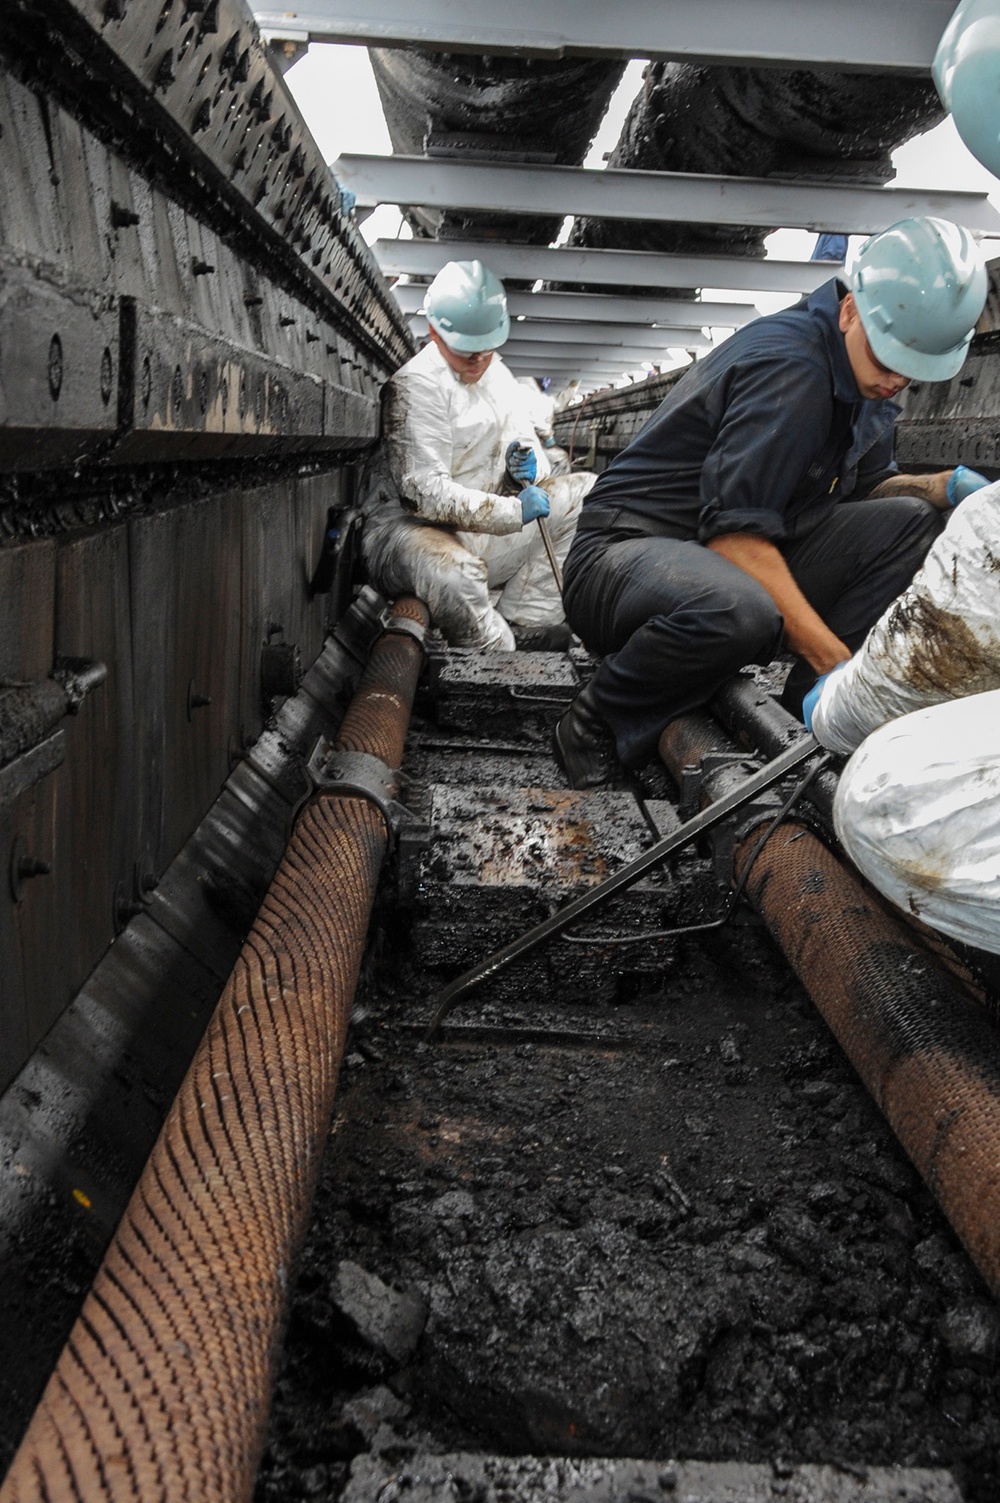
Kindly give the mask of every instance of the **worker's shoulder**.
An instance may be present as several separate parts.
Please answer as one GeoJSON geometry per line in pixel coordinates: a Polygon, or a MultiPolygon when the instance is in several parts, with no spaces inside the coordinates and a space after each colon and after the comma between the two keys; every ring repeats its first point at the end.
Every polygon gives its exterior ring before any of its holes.
{"type": "Polygon", "coordinates": [[[746,325],[720,348],[732,347],[733,356],[739,359],[784,362],[798,362],[826,367],[829,363],[831,341],[840,335],[819,318],[811,316],[797,304],[792,308],[757,319],[746,325]]]}
{"type": "Polygon", "coordinates": [[[427,413],[449,414],[454,404],[457,379],[432,345],[427,345],[395,371],[385,384],[382,401],[391,407],[402,403],[407,410],[427,413]]]}
{"type": "Polygon", "coordinates": [[[398,387],[408,385],[438,382],[443,371],[448,369],[433,343],[428,343],[394,372],[389,381],[398,387]]]}
{"type": "Polygon", "coordinates": [[[753,387],[755,383],[786,390],[799,388],[803,395],[813,389],[826,391],[830,387],[834,358],[825,334],[802,319],[780,324],[773,321],[776,315],[744,327],[693,368],[694,373],[704,367],[698,384],[708,388],[721,386],[722,392],[732,389],[734,382],[743,387],[753,387]]]}

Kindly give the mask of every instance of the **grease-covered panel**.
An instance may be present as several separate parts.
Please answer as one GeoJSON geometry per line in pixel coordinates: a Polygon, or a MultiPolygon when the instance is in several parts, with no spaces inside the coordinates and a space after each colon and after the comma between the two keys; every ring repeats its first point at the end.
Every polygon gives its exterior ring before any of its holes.
{"type": "Polygon", "coordinates": [[[64,944],[70,948],[76,983],[81,985],[127,915],[128,905],[137,899],[143,879],[156,876],[150,856],[138,845],[135,794],[140,772],[132,761],[131,729],[136,717],[137,694],[132,679],[128,530],[123,526],[63,541],[58,553],[56,643],[58,654],[103,662],[107,668],[107,680],[84,699],[77,716],[66,722],[67,756],[60,773],[65,797],[58,834],[56,881],[66,900],[61,927],[64,944]]]}
{"type": "MultiPolygon", "coordinates": [[[[4,1090],[27,1053],[27,1023],[23,984],[19,965],[13,904],[6,871],[0,869],[0,1042],[0,1091],[4,1090]]],[[[9,862],[13,846],[13,838],[10,811],[0,804],[0,861],[5,865],[9,862]]]]}
{"type": "MultiPolygon", "coordinates": [[[[300,644],[303,668],[310,666],[322,648],[327,622],[337,618],[327,610],[331,599],[325,595],[310,597],[308,583],[313,577],[323,550],[329,510],[340,510],[340,530],[343,535],[343,511],[349,503],[351,470],[341,469],[335,472],[299,480],[296,489],[297,564],[289,599],[294,632],[300,644]]],[[[344,601],[338,616],[349,602],[344,601]]],[[[331,596],[336,594],[336,578],[331,596]]]]}
{"type": "Polygon", "coordinates": [[[228,739],[237,726],[240,625],[241,523],[242,494],[228,493],[130,522],[133,670],[143,712],[136,726],[135,756],[141,779],[139,813],[142,845],[159,871],[171,860],[217,794],[228,772],[228,739]]]}
{"type": "Polygon", "coordinates": [[[55,545],[48,539],[0,547],[0,679],[23,681],[48,677],[53,664],[54,585],[55,579],[55,545]]]}
{"type": "Polygon", "coordinates": [[[14,938],[14,958],[22,976],[28,1050],[37,1044],[70,1001],[74,990],[70,951],[62,931],[66,904],[75,900],[61,870],[57,840],[66,792],[64,765],[34,785],[18,799],[10,815],[11,842],[0,854],[2,861],[3,901],[10,905],[14,938]]]}
{"type": "MultiPolygon", "coordinates": [[[[55,545],[47,539],[0,548],[0,680],[29,681],[47,677],[53,665],[53,642],[55,545]]],[[[10,1078],[26,1051],[28,1043],[27,1011],[21,962],[22,924],[13,896],[10,879],[12,861],[18,862],[22,853],[29,854],[21,843],[31,830],[29,794],[23,794],[12,807],[0,805],[0,1042],[0,1087],[10,1078]]],[[[38,903],[37,891],[33,896],[32,907],[38,903]]]]}
{"type": "Polygon", "coordinates": [[[242,509],[244,561],[241,614],[242,630],[240,669],[239,748],[258,736],[267,713],[262,690],[262,655],[268,646],[297,645],[288,606],[297,592],[303,589],[300,567],[291,579],[290,561],[295,557],[296,530],[293,481],[289,480],[254,491],[246,497],[242,509]]]}

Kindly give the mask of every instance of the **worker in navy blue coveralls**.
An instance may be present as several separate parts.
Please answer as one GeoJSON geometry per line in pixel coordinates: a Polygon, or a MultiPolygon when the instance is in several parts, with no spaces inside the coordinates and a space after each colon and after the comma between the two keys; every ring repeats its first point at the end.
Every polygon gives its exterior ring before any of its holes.
{"type": "MultiPolygon", "coordinates": [[[[907,586],[944,522],[951,471],[919,476],[900,476],[893,457],[896,396],[909,382],[875,355],[859,310],[868,306],[863,295],[834,278],[792,308],[749,324],[688,370],[627,448],[603,472],[586,499],[564,573],[566,619],[602,663],[556,729],[556,753],[573,787],[596,787],[614,779],[618,761],[637,770],[654,754],[661,731],[673,719],[707,702],[723,681],[749,663],[765,664],[785,648],[798,655],[786,685],[785,703],[797,713],[813,681],[850,656],[892,599],[907,586]]],[[[959,369],[983,302],[975,288],[961,309],[949,308],[946,335],[931,317],[927,351],[898,347],[890,333],[878,345],[909,370],[959,369]]],[[[944,221],[908,221],[894,228],[937,226],[960,233],[944,221]]]]}

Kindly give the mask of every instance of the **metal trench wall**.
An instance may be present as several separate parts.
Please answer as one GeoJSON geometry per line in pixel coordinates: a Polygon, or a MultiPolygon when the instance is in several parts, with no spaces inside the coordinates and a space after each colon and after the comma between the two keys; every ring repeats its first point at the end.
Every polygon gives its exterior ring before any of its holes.
{"type": "MultiPolygon", "coordinates": [[[[911,1159],[933,1193],[994,1295],[1000,1295],[1000,1059],[996,1031],[985,1012],[932,960],[902,920],[802,823],[792,818],[773,834],[753,864],[746,890],[911,1159]]],[[[668,727],[660,740],[660,753],[673,775],[729,742],[706,716],[689,716],[668,727]]],[[[733,880],[740,880],[760,832],[760,823],[737,839],[733,855],[733,880]]],[[[708,778],[716,796],[727,777],[740,778],[739,770],[708,778]]]]}
{"type": "MultiPolygon", "coordinates": [[[[303,808],[283,861],[0,1494],[3,1503],[115,1500],[236,1500],[250,1497],[263,1436],[290,1266],[302,1235],[329,1124],[348,1018],[387,837],[383,814],[366,798],[318,793],[303,808]]],[[[342,723],[336,748],[368,754],[398,768],[422,655],[414,637],[394,630],[389,622],[342,723]]],[[[397,601],[393,614],[427,624],[419,601],[397,601]]]]}
{"type": "Polygon", "coordinates": [[[231,767],[316,656],[347,600],[353,556],[351,469],[377,438],[381,382],[413,349],[405,324],[242,0],[8,0],[0,29],[0,684],[30,685],[41,695],[65,655],[105,664],[108,677],[60,732],[62,757],[43,755],[42,743],[0,753],[0,1089],[5,1087],[69,1004],[130,916],[142,907],[218,793],[231,767]],[[330,594],[309,588],[332,538],[337,549],[330,594]]]}

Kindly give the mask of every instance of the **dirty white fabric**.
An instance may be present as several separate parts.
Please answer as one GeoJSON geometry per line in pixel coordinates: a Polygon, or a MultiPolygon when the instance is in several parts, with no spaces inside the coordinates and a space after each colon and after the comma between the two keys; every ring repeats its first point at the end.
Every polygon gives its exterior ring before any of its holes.
{"type": "MultiPolygon", "coordinates": [[[[536,522],[529,523],[515,535],[493,536],[428,525],[413,517],[398,514],[373,526],[369,510],[364,537],[364,555],[372,582],[389,597],[411,592],[427,604],[432,620],[452,645],[513,650],[515,643],[509,622],[525,626],[556,624],[564,619],[563,607],[536,522]]],[[[550,500],[549,531],[559,563],[563,566],[572,542],[583,499],[597,477],[590,473],[546,478],[544,485],[550,500]]],[[[373,484],[384,471],[378,464],[369,469],[373,484]]]]}
{"type": "Polygon", "coordinates": [[[514,648],[509,622],[527,626],[561,623],[564,612],[536,523],[522,526],[519,496],[503,494],[506,447],[513,441],[532,444],[536,454],[538,479],[550,496],[549,531],[561,563],[569,552],[581,503],[596,477],[584,474],[550,479],[550,464],[536,435],[527,394],[497,355],[477,383],[463,383],[431,343],[392,376],[386,386],[382,443],[366,466],[361,485],[365,560],[374,584],[387,596],[412,591],[427,603],[433,622],[455,646],[514,648]],[[502,587],[497,608],[490,601],[490,590],[502,587]]]}
{"type": "Polygon", "coordinates": [[[874,732],[852,756],[840,779],[834,807],[835,829],[848,855],[869,881],[898,906],[951,937],[994,953],[1000,953],[1000,689],[940,704],[904,716],[874,732]]]}
{"type": "Polygon", "coordinates": [[[826,748],[849,754],[877,727],[918,709],[962,696],[1000,688],[1000,481],[974,493],[957,507],[909,588],[887,610],[849,662],[827,679],[813,716],[813,732],[826,748]]]}

